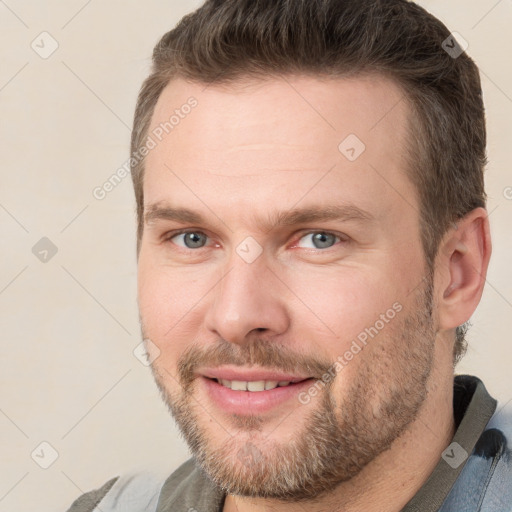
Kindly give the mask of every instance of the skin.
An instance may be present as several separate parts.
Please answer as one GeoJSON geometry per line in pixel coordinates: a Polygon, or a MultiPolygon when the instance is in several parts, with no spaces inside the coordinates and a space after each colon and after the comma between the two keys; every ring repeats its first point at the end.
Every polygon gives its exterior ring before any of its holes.
{"type": "MultiPolygon", "coordinates": [[[[455,327],[469,319],[480,300],[491,250],[487,211],[476,208],[445,234],[435,264],[432,283],[432,316],[427,321],[424,294],[428,281],[420,238],[417,193],[406,175],[409,108],[400,89],[386,78],[371,76],[323,81],[313,77],[298,76],[257,81],[246,79],[228,86],[207,86],[175,79],[163,91],[150,124],[155,128],[194,95],[199,105],[147,155],[144,183],[145,213],[158,207],[186,208],[205,217],[198,223],[153,215],[145,222],[139,257],[139,305],[143,334],[155,351],[153,370],[159,388],[181,427],[188,420],[203,437],[206,449],[223,457],[219,464],[225,476],[242,474],[245,481],[278,457],[293,440],[301,439],[313,415],[324,410],[327,395],[335,401],[334,416],[341,434],[352,428],[361,435],[352,440],[352,448],[375,445],[369,460],[359,457],[357,468],[347,469],[342,461],[322,493],[301,498],[300,507],[309,511],[399,511],[427,479],[454,434],[452,353],[455,327]],[[264,363],[266,353],[251,352],[256,359],[249,359],[250,348],[271,346],[289,362],[308,361],[317,371],[346,352],[355,338],[398,301],[403,309],[306,405],[294,399],[263,414],[237,417],[219,408],[207,394],[202,376],[193,371],[188,375],[180,364],[188,360],[191,347],[200,355],[211,355],[222,342],[248,367],[250,362],[264,363]],[[374,220],[320,219],[288,225],[276,225],[276,214],[299,208],[318,208],[349,204],[367,212],[374,220]],[[348,134],[356,134],[367,148],[353,163],[337,149],[348,134]],[[263,251],[251,264],[244,260],[236,249],[251,236],[263,251]],[[207,235],[205,248],[186,248],[180,229],[207,235]],[[311,232],[333,233],[331,247],[315,248],[311,232]],[[385,410],[394,391],[401,398],[394,405],[405,409],[400,421],[385,410]],[[259,464],[246,466],[238,455],[249,447],[259,464]],[[386,442],[378,436],[388,429],[394,438],[386,442]],[[342,423],[343,411],[348,411],[349,423],[342,423]],[[373,426],[364,433],[360,425],[373,426]]],[[[223,511],[297,511],[297,500],[227,495],[223,511]]],[[[201,364],[190,367],[199,372],[201,364]]]]}

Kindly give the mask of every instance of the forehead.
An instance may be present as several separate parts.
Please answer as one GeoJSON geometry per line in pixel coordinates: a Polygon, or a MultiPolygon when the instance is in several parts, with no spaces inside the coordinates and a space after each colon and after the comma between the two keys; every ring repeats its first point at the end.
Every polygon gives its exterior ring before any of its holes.
{"type": "Polygon", "coordinates": [[[171,200],[176,190],[186,184],[207,195],[214,193],[229,196],[232,204],[239,200],[242,210],[246,205],[248,186],[265,205],[263,194],[271,195],[284,187],[291,192],[290,199],[297,200],[302,190],[329,170],[334,168],[317,193],[330,193],[334,187],[354,200],[354,193],[361,201],[385,208],[404,194],[411,196],[414,192],[405,172],[407,166],[406,151],[409,129],[409,107],[403,92],[394,82],[379,75],[368,75],[351,78],[323,79],[304,76],[291,76],[256,80],[242,79],[233,85],[206,85],[178,79],[171,81],[161,94],[154,111],[149,131],[156,144],[147,156],[144,184],[145,204],[171,200]],[[165,187],[166,182],[174,182],[173,186],[165,187]]]}

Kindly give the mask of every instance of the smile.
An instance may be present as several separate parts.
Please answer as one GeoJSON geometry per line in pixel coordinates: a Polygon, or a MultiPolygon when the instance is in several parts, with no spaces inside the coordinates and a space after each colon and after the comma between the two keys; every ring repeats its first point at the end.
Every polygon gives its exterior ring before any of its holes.
{"type": "Polygon", "coordinates": [[[232,381],[224,379],[214,379],[220,384],[225,387],[235,391],[241,391],[258,392],[275,389],[277,387],[283,387],[291,385],[291,381],[274,381],[270,380],[264,381],[265,380],[251,381],[244,381],[234,380],[232,381]]]}
{"type": "Polygon", "coordinates": [[[295,408],[300,405],[298,395],[312,385],[314,378],[299,378],[289,375],[288,378],[294,380],[278,380],[269,376],[265,379],[260,376],[252,378],[258,380],[242,380],[238,374],[234,380],[227,379],[223,376],[216,377],[212,376],[207,377],[203,375],[200,379],[202,383],[202,388],[212,403],[225,413],[241,415],[264,414],[273,411],[283,411],[283,407],[295,408]]]}

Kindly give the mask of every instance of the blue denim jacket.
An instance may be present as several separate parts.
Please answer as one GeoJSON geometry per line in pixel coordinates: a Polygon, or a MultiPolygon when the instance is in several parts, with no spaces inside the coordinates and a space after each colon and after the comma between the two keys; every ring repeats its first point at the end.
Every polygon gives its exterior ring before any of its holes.
{"type": "Polygon", "coordinates": [[[510,409],[504,408],[499,410],[492,418],[488,426],[481,436],[449,494],[443,503],[440,512],[512,512],[512,454],[507,440],[512,439],[512,413],[510,409]]]}

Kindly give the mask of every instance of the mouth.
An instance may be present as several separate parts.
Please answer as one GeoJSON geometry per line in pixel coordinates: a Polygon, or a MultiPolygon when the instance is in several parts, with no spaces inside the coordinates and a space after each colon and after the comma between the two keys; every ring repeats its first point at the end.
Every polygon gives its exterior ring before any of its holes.
{"type": "Polygon", "coordinates": [[[264,371],[250,368],[245,370],[234,367],[224,367],[205,370],[199,375],[202,388],[208,398],[214,405],[225,413],[241,415],[261,414],[268,413],[281,414],[285,409],[294,408],[300,405],[299,398],[301,392],[306,392],[315,383],[316,379],[308,376],[288,374],[281,372],[264,371]]]}
{"type": "Polygon", "coordinates": [[[244,381],[240,380],[231,380],[216,378],[210,378],[214,381],[221,385],[234,391],[260,392],[265,391],[272,390],[278,387],[288,387],[310,379],[302,379],[293,381],[285,380],[282,381],[268,380],[244,381]]]}

